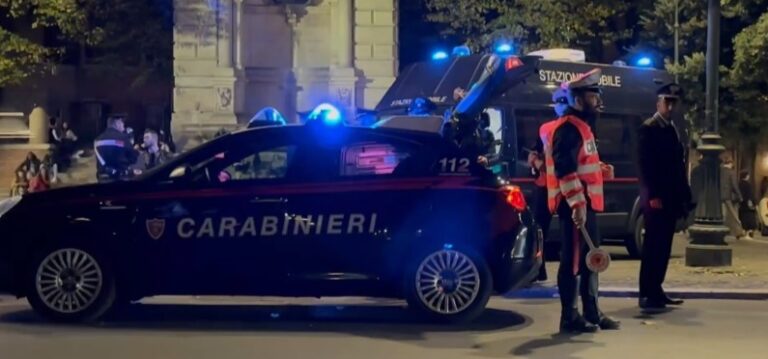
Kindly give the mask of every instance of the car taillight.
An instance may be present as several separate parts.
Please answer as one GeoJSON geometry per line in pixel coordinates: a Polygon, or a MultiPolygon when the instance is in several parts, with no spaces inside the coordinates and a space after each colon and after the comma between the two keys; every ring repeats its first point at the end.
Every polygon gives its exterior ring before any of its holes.
{"type": "Polygon", "coordinates": [[[513,69],[524,65],[522,61],[517,57],[511,56],[513,57],[508,57],[505,61],[505,71],[509,71],[513,69]]]}
{"type": "Polygon", "coordinates": [[[508,204],[515,209],[519,211],[525,210],[527,205],[524,195],[520,187],[510,185],[503,188],[505,195],[505,199],[508,204]]]}

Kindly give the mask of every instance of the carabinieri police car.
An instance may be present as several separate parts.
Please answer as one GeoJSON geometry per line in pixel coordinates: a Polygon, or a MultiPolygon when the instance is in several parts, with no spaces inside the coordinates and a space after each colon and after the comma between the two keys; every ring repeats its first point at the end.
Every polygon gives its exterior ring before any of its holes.
{"type": "Polygon", "coordinates": [[[449,322],[471,320],[482,312],[492,292],[506,292],[531,282],[538,272],[542,254],[541,234],[535,228],[519,187],[499,184],[495,176],[436,134],[392,128],[366,128],[310,124],[252,128],[219,137],[131,181],[63,188],[0,201],[0,290],[25,298],[39,314],[53,321],[92,321],[119,304],[154,295],[376,296],[407,299],[410,306],[434,318],[449,322]]]}

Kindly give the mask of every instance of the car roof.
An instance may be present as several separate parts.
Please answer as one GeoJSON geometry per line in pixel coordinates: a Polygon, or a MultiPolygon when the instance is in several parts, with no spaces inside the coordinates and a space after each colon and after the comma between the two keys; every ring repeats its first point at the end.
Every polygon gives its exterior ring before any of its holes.
{"type": "MultiPolygon", "coordinates": [[[[450,143],[436,132],[401,128],[383,127],[375,128],[356,126],[327,126],[326,131],[339,131],[353,137],[358,136],[374,135],[396,137],[405,140],[434,144],[443,143],[445,144],[450,143]]],[[[289,124],[278,126],[266,126],[239,130],[227,135],[234,138],[245,137],[257,134],[269,133],[273,133],[277,134],[284,133],[296,136],[310,138],[309,136],[313,135],[313,126],[301,124],[289,124]]]]}

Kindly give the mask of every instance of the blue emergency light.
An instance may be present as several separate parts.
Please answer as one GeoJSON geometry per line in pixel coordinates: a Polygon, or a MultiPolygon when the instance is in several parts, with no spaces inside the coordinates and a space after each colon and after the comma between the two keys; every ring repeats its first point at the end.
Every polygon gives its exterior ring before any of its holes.
{"type": "Polygon", "coordinates": [[[511,54],[513,50],[513,46],[511,44],[507,43],[501,43],[496,46],[495,51],[497,54],[504,55],[511,54]]]}
{"type": "Polygon", "coordinates": [[[647,67],[652,66],[653,62],[651,58],[646,56],[645,56],[638,58],[636,62],[635,61],[636,66],[647,67]]]}
{"type": "Polygon", "coordinates": [[[338,125],[342,123],[342,116],[340,111],[336,107],[329,103],[322,103],[313,109],[308,116],[309,121],[317,120],[321,120],[324,124],[329,125],[338,125]]]}
{"type": "Polygon", "coordinates": [[[461,45],[461,46],[454,47],[452,51],[452,55],[458,57],[471,55],[471,51],[469,47],[465,45],[461,45]]]}
{"type": "Polygon", "coordinates": [[[437,51],[432,54],[432,60],[443,60],[448,58],[450,56],[444,51],[437,51]]]}

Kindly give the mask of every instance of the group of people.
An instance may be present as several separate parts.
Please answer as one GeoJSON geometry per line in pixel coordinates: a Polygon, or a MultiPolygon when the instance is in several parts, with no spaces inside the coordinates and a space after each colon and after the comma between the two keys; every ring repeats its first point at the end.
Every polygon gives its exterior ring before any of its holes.
{"type": "Polygon", "coordinates": [[[10,196],[19,196],[28,193],[44,191],[48,189],[54,184],[58,182],[58,167],[50,153],[45,155],[41,161],[33,152],[29,152],[24,160],[15,170],[15,177],[10,188],[10,196]]]}
{"type": "MultiPolygon", "coordinates": [[[[541,125],[537,147],[529,154],[528,160],[537,188],[533,203],[534,215],[544,233],[548,232],[552,216],[558,214],[561,232],[561,254],[557,280],[562,308],[560,324],[560,331],[578,333],[620,329],[620,322],[605,315],[599,308],[597,297],[598,291],[598,275],[586,266],[589,247],[580,232],[583,227],[597,246],[600,240],[595,212],[604,211],[603,180],[613,178],[613,167],[601,161],[593,129],[603,107],[599,82],[601,71],[595,69],[564,84],[552,95],[557,118],[541,125]],[[581,296],[582,312],[578,311],[577,296],[581,296]]],[[[680,96],[680,87],[669,83],[657,92],[657,110],[653,117],[644,122],[639,130],[638,157],[641,185],[641,203],[646,222],[646,233],[639,277],[640,295],[638,306],[647,310],[663,308],[668,305],[681,305],[683,300],[668,297],[662,287],[671,251],[671,246],[676,222],[687,217],[694,206],[686,171],[685,150],[671,118],[680,96]]],[[[543,266],[538,279],[546,279],[546,271],[543,266]]]]}
{"type": "Polygon", "coordinates": [[[126,130],[125,118],[121,116],[110,116],[107,121],[107,129],[94,140],[94,150],[97,161],[97,178],[99,182],[108,182],[127,179],[134,176],[139,175],[167,161],[172,155],[169,146],[161,141],[158,131],[151,129],[145,129],[141,144],[135,144],[133,134],[126,130]]]}

